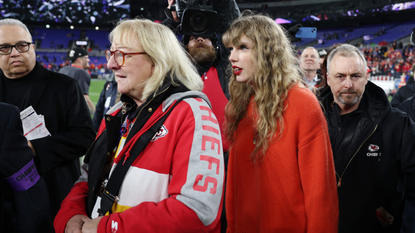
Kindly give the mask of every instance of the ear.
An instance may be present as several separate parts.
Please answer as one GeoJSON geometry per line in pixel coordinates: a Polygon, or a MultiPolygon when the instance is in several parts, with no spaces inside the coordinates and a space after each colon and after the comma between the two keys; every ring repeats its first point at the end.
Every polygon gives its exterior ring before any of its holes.
{"type": "Polygon", "coordinates": [[[367,71],[365,77],[366,75],[365,84],[366,85],[367,84],[369,79],[370,79],[370,73],[368,72],[367,71]]]}
{"type": "Polygon", "coordinates": [[[330,86],[330,81],[329,74],[327,71],[326,75],[327,79],[327,85],[330,86]]]}

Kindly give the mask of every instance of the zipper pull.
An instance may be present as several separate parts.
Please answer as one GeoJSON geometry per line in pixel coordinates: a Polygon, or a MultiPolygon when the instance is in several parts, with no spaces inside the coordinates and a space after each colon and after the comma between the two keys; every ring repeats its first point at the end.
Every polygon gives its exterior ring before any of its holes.
{"type": "Polygon", "coordinates": [[[124,159],[122,165],[124,165],[126,161],[130,154],[128,153],[126,153],[124,157],[124,159]]]}
{"type": "Polygon", "coordinates": [[[341,186],[341,179],[343,178],[339,178],[338,184],[337,185],[339,189],[341,186]]]}

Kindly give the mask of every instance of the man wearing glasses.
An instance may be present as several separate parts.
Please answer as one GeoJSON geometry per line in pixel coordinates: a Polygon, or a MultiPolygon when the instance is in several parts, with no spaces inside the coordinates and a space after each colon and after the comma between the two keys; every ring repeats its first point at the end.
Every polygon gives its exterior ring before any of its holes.
{"type": "Polygon", "coordinates": [[[0,27],[0,102],[4,102],[17,106],[21,111],[31,106],[39,115],[43,115],[46,127],[51,136],[29,140],[28,144],[34,153],[34,161],[40,175],[46,183],[49,194],[52,220],[56,214],[62,201],[66,196],[80,175],[79,157],[85,154],[95,136],[90,115],[77,81],[65,75],[50,71],[45,68],[36,60],[35,47],[28,29],[22,22],[14,19],[1,19],[0,27]]]}

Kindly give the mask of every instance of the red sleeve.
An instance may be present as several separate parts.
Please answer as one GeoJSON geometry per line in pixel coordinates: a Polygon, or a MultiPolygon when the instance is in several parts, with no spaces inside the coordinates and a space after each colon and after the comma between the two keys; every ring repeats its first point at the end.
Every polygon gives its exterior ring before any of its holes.
{"type": "Polygon", "coordinates": [[[173,233],[196,232],[200,233],[207,232],[215,232],[214,230],[210,231],[208,227],[204,226],[194,211],[189,208],[179,201],[174,198],[168,198],[158,203],[150,202],[145,202],[121,213],[115,213],[106,216],[101,219],[98,228],[99,233],[115,232],[119,233],[134,232],[167,232],[173,233]]]}
{"type": "Polygon", "coordinates": [[[338,221],[339,213],[335,171],[333,158],[329,135],[326,121],[317,100],[313,96],[307,100],[303,101],[308,104],[300,109],[307,113],[300,122],[300,138],[298,156],[298,160],[305,201],[305,207],[307,222],[307,233],[323,233],[337,232],[338,228],[338,221]]]}
{"type": "Polygon", "coordinates": [[[65,228],[67,223],[69,219],[78,214],[82,214],[87,216],[86,211],[86,200],[88,196],[88,186],[87,182],[77,182],[62,203],[59,211],[54,220],[54,227],[56,233],[64,233],[65,228]]]}

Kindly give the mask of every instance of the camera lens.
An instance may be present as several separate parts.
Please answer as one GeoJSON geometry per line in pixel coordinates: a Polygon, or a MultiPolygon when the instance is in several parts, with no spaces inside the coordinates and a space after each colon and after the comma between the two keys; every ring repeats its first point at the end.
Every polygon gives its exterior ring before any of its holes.
{"type": "Polygon", "coordinates": [[[203,14],[199,12],[191,16],[190,21],[191,28],[196,32],[200,32],[201,31],[206,30],[207,20],[206,16],[203,14]]]}

